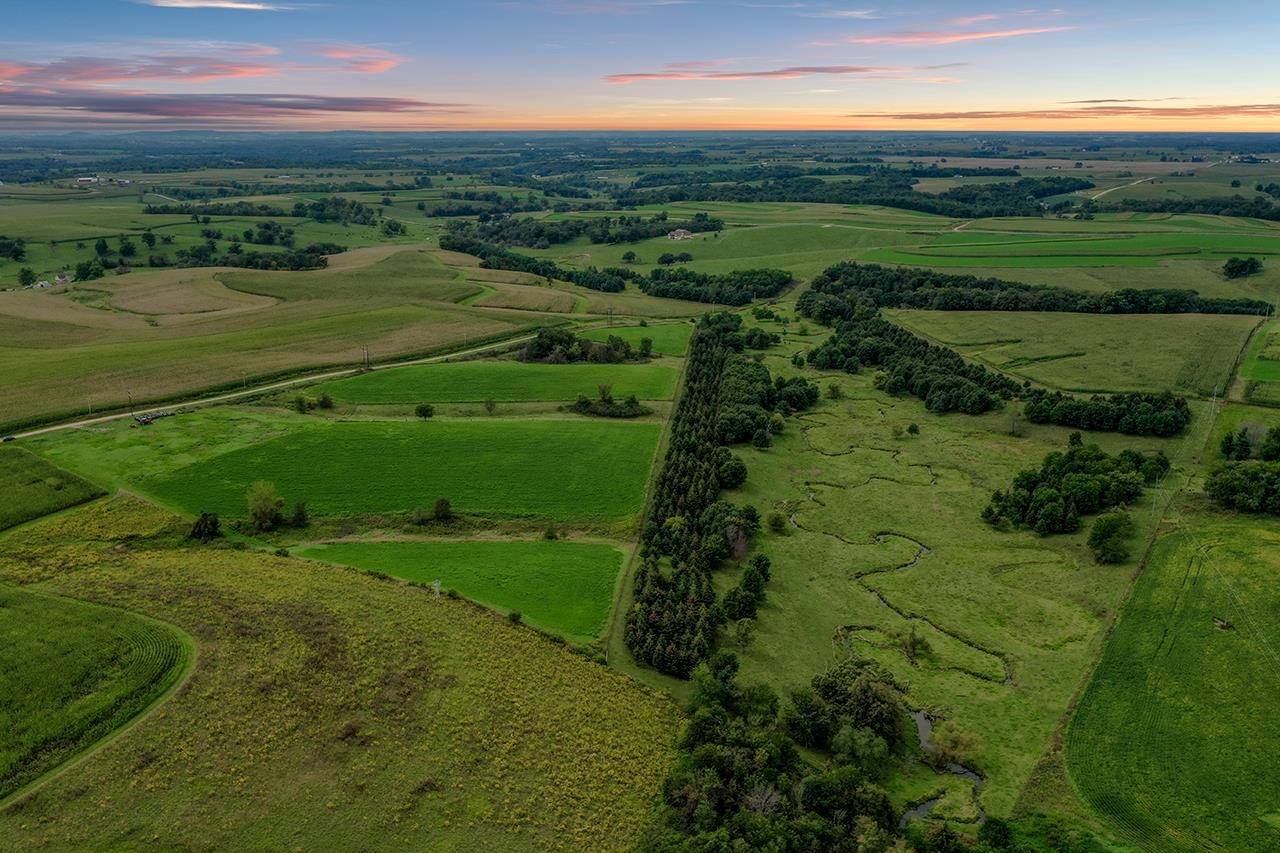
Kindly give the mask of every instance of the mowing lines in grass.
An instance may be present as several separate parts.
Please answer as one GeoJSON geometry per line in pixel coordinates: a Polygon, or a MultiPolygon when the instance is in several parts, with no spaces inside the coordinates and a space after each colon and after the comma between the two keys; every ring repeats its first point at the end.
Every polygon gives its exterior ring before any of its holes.
{"type": "Polygon", "coordinates": [[[296,552],[308,557],[377,571],[426,584],[439,579],[443,587],[456,589],[464,596],[504,611],[519,611],[531,624],[577,641],[588,641],[600,635],[609,615],[616,578],[622,562],[622,552],[608,544],[551,541],[434,541],[349,542],[303,547],[296,552]]]}
{"type": "Polygon", "coordinates": [[[315,514],[337,516],[373,513],[406,513],[417,507],[430,508],[436,499],[445,496],[459,513],[502,517],[538,517],[566,521],[616,521],[640,512],[646,478],[659,434],[658,424],[549,419],[535,420],[480,419],[418,422],[343,422],[302,426],[285,435],[191,464],[178,470],[139,480],[137,486],[192,513],[207,509],[231,518],[246,516],[245,492],[258,479],[274,482],[287,502],[304,501],[315,514]]]}

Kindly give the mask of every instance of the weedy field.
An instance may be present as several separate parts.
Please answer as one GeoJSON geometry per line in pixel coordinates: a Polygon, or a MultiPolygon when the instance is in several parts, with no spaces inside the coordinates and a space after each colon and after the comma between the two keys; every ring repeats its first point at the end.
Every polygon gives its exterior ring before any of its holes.
{"type": "Polygon", "coordinates": [[[444,589],[454,589],[465,597],[507,613],[518,612],[528,623],[576,642],[589,642],[601,634],[609,617],[617,575],[622,565],[623,552],[613,545],[587,542],[528,540],[436,540],[428,541],[349,541],[311,545],[293,549],[298,555],[379,572],[428,585],[438,580],[444,589]]]}
{"type": "Polygon", "coordinates": [[[1232,315],[1091,315],[1064,313],[947,311],[890,311],[885,313],[914,331],[948,345],[1008,373],[1053,388],[1081,392],[1161,391],[1170,390],[1204,396],[1225,392],[1236,360],[1260,317],[1232,315]]]}
{"type": "Polygon", "coordinates": [[[177,538],[187,525],[130,498],[118,498],[74,511],[0,537],[0,577],[38,591],[128,609],[189,631],[199,648],[199,663],[184,688],[73,772],[57,776],[14,807],[0,811],[0,845],[7,847],[164,846],[259,847],[287,838],[301,846],[456,847],[483,844],[499,849],[629,849],[647,818],[650,803],[671,758],[676,721],[670,701],[474,605],[342,568],[220,547],[185,547],[177,538]]]}
{"type": "Polygon", "coordinates": [[[0,492],[5,498],[0,504],[0,530],[86,501],[104,494],[102,490],[71,473],[60,469],[26,450],[11,446],[0,446],[0,492]]]}
{"type": "Polygon", "coordinates": [[[476,360],[413,366],[373,372],[350,378],[325,382],[308,389],[311,394],[328,393],[338,402],[359,404],[409,404],[423,402],[540,401],[573,401],[579,395],[595,397],[600,386],[609,384],[615,397],[624,398],[632,394],[642,400],[666,400],[674,394],[677,372],[673,367],[654,364],[615,365],[601,364],[542,364],[505,360],[476,360]]]}

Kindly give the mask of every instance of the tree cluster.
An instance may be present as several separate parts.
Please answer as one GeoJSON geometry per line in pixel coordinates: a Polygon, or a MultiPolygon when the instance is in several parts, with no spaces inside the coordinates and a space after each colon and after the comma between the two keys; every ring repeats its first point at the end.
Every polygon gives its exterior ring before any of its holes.
{"type": "Polygon", "coordinates": [[[646,360],[652,356],[652,340],[644,337],[637,347],[618,336],[610,335],[603,343],[579,337],[569,330],[560,328],[541,328],[533,339],[524,346],[520,353],[521,361],[555,364],[579,362],[602,363],[617,363],[646,360]]]}
{"type": "Polygon", "coordinates": [[[1094,395],[1086,399],[1071,396],[1058,391],[1050,392],[1035,388],[1026,392],[1028,398],[1024,412],[1029,421],[1040,424],[1053,424],[1094,431],[1113,431],[1131,435],[1170,437],[1181,433],[1191,421],[1191,410],[1185,398],[1164,392],[1158,394],[1126,393],[1107,395],[1094,395]]]}
{"type": "Polygon", "coordinates": [[[1259,424],[1251,423],[1241,426],[1237,431],[1225,433],[1220,443],[1220,449],[1223,456],[1230,461],[1244,461],[1256,457],[1269,462],[1280,461],[1280,425],[1265,429],[1259,424]]]}
{"type": "Polygon", "coordinates": [[[149,204],[144,207],[143,214],[174,215],[182,215],[199,217],[214,216],[249,217],[290,217],[290,212],[280,207],[264,203],[238,201],[196,204],[187,203],[175,204],[149,204]]]}
{"type": "Polygon", "coordinates": [[[10,238],[0,234],[0,258],[5,258],[12,261],[21,261],[25,259],[25,241],[21,238],[10,238]]]}
{"type": "Polygon", "coordinates": [[[539,249],[570,242],[584,235],[594,244],[615,244],[636,242],[665,235],[676,228],[698,233],[724,230],[724,221],[699,212],[688,220],[671,220],[664,211],[647,218],[639,216],[612,216],[559,220],[520,218],[504,215],[481,214],[475,223],[455,223],[449,227],[453,233],[485,242],[539,249]]]}
{"type": "Polygon", "coordinates": [[[737,681],[738,660],[731,653],[721,651],[696,669],[688,723],[681,737],[677,761],[663,786],[661,820],[639,845],[642,852],[720,850],[833,851],[888,850],[894,843],[897,817],[885,792],[875,782],[885,774],[889,747],[876,732],[876,726],[900,743],[906,717],[895,689],[874,674],[874,668],[848,661],[813,679],[817,687],[805,697],[805,712],[791,707],[781,714],[778,696],[766,685],[742,686],[737,681]],[[820,744],[826,749],[836,739],[835,761],[826,768],[815,768],[802,757],[791,729],[795,720],[816,705],[822,706],[813,713],[840,730],[820,744]]]}
{"type": "Polygon", "coordinates": [[[1163,289],[1125,289],[1103,293],[1087,293],[1061,288],[917,268],[904,268],[846,262],[834,265],[817,276],[798,302],[802,312],[825,324],[851,316],[861,305],[869,304],[878,307],[942,310],[1027,311],[1127,314],[1211,313],[1216,314],[1270,314],[1270,304],[1262,300],[1235,298],[1205,298],[1191,290],[1163,289]]]}
{"type": "Polygon", "coordinates": [[[1280,221],[1280,206],[1268,198],[1257,196],[1247,199],[1239,195],[1227,197],[1192,199],[1138,199],[1128,198],[1109,203],[1088,203],[1086,209],[1101,212],[1119,212],[1124,211],[1158,213],[1203,214],[1261,219],[1271,221],[1280,221]]]}
{"type": "Polygon", "coordinates": [[[562,267],[552,261],[536,258],[511,251],[492,243],[488,243],[455,233],[447,233],[440,238],[440,247],[445,250],[470,254],[480,258],[482,268],[512,270],[570,282],[594,290],[605,292],[620,292],[625,289],[627,280],[638,276],[634,271],[614,268],[599,270],[592,266],[583,271],[562,267]]]}
{"type": "Polygon", "coordinates": [[[966,361],[952,349],[932,344],[869,311],[862,311],[855,318],[839,322],[834,333],[821,345],[808,352],[807,361],[818,368],[857,373],[863,366],[880,366],[883,372],[877,379],[878,386],[892,394],[908,393],[923,400],[929,410],[938,413],[958,411],[970,414],[980,414],[995,408],[1018,393],[1020,387],[1008,377],[966,361]]]}
{"type": "Polygon", "coordinates": [[[746,305],[755,299],[775,297],[794,281],[791,272],[775,269],[760,269],[736,271],[724,274],[711,274],[695,272],[686,268],[657,268],[651,271],[647,279],[640,279],[637,283],[641,290],[651,296],[736,306],[746,305]]]}
{"type": "Polygon", "coordinates": [[[1246,461],[1242,462],[1229,462],[1216,468],[1206,480],[1205,491],[1212,499],[1223,507],[1250,513],[1280,515],[1280,461],[1246,461]]]}
{"type": "Polygon", "coordinates": [[[1170,462],[1163,452],[1148,457],[1134,450],[1125,450],[1113,455],[1105,453],[1095,444],[1085,444],[1075,432],[1066,451],[1047,454],[1039,468],[1024,469],[1016,475],[1009,489],[995,491],[982,514],[983,519],[993,526],[1031,528],[1041,535],[1074,532],[1079,529],[1081,516],[1094,514],[1116,507],[1131,504],[1141,496],[1144,488],[1161,479],[1170,470],[1170,462]]]}
{"type": "Polygon", "coordinates": [[[1225,262],[1222,269],[1224,276],[1228,279],[1242,278],[1258,274],[1263,270],[1261,261],[1255,257],[1242,258],[1238,257],[1232,257],[1225,262]]]}

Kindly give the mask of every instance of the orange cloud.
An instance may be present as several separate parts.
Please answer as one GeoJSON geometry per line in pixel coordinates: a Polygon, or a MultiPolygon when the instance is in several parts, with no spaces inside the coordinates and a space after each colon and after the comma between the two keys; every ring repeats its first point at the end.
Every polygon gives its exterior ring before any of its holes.
{"type": "Polygon", "coordinates": [[[904,31],[880,35],[851,37],[845,39],[846,43],[869,45],[945,45],[973,41],[1002,39],[1033,35],[1069,31],[1077,28],[1070,26],[1056,26],[1054,27],[1031,27],[1000,30],[971,31],[904,31]]]}
{"type": "Polygon", "coordinates": [[[1104,118],[1189,119],[1280,117],[1280,104],[1205,105],[1181,107],[1128,106],[1117,104],[1068,109],[984,110],[925,112],[857,113],[846,117],[865,119],[889,119],[897,121],[1015,120],[1053,121],[1104,118]]]}
{"type": "MultiPolygon", "coordinates": [[[[794,79],[817,75],[867,75],[900,74],[920,69],[904,67],[886,67],[843,65],[821,66],[795,66],[768,70],[711,72],[689,67],[692,63],[686,63],[676,67],[668,66],[669,70],[657,72],[626,73],[607,75],[603,79],[611,84],[624,85],[639,81],[673,80],[685,81],[690,80],[730,81],[750,79],[794,79]]],[[[935,68],[944,66],[929,66],[935,68]]]]}

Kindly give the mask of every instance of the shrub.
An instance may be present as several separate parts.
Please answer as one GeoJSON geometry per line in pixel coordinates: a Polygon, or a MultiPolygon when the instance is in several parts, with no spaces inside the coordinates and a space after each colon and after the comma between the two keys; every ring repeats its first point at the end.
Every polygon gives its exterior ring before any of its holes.
{"type": "Polygon", "coordinates": [[[835,400],[842,399],[844,395],[840,385],[834,382],[832,382],[827,385],[826,395],[828,399],[835,400]]]}
{"type": "Polygon", "coordinates": [[[495,413],[498,404],[492,399],[486,399],[483,404],[486,413],[491,415],[495,413]]]}
{"type": "Polygon", "coordinates": [[[767,523],[770,530],[776,534],[784,534],[787,529],[786,524],[787,524],[785,516],[781,512],[773,511],[767,517],[767,523]]]}
{"type": "Polygon", "coordinates": [[[257,532],[266,532],[281,526],[284,520],[283,512],[284,502],[274,484],[264,481],[257,481],[251,485],[247,493],[247,501],[251,525],[257,532]]]}
{"type": "Polygon", "coordinates": [[[311,405],[307,398],[301,395],[299,395],[294,398],[293,407],[298,414],[305,414],[309,412],[311,405]]]}
{"type": "Polygon", "coordinates": [[[913,422],[907,428],[907,432],[909,435],[916,436],[920,433],[919,425],[913,422]]]}
{"type": "Polygon", "coordinates": [[[411,520],[414,525],[420,526],[424,526],[431,520],[431,516],[423,507],[416,507],[411,514],[411,520]]]}
{"type": "Polygon", "coordinates": [[[419,418],[426,419],[433,417],[434,413],[434,408],[431,404],[425,403],[420,403],[415,408],[415,413],[419,418]]]}
{"type": "Polygon", "coordinates": [[[202,511],[193,526],[188,537],[202,543],[206,543],[222,536],[219,518],[216,514],[202,511]]]}
{"type": "Polygon", "coordinates": [[[452,520],[454,516],[449,500],[443,497],[436,500],[433,507],[433,516],[434,520],[442,522],[452,520]]]}
{"type": "Polygon", "coordinates": [[[1107,564],[1123,562],[1129,558],[1128,540],[1136,527],[1128,513],[1118,511],[1099,517],[1094,523],[1088,541],[1088,545],[1098,563],[1107,564]]]}
{"type": "Polygon", "coordinates": [[[298,502],[295,506],[289,518],[289,526],[296,528],[303,528],[309,525],[309,513],[305,502],[298,502]]]}
{"type": "Polygon", "coordinates": [[[320,394],[317,400],[317,404],[319,408],[328,410],[334,408],[334,402],[331,396],[326,392],[320,394]]]}
{"type": "Polygon", "coordinates": [[[522,621],[522,612],[513,610],[508,615],[508,620],[513,624],[520,624],[522,621]]]}

